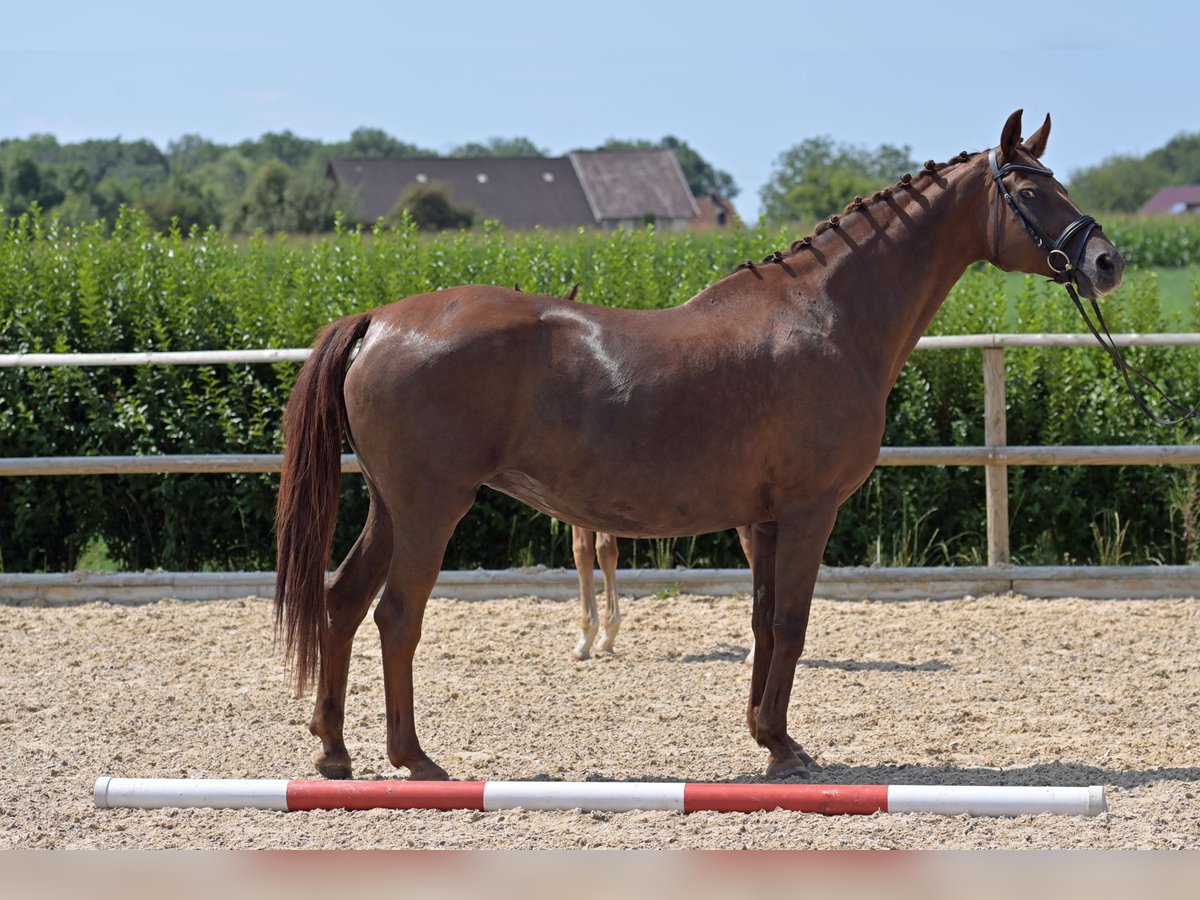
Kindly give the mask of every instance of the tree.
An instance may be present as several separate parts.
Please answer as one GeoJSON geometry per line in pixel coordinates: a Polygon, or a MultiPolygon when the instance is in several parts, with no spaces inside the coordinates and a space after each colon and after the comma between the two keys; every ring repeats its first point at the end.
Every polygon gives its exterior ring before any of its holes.
{"type": "Polygon", "coordinates": [[[436,182],[416,183],[403,192],[389,213],[388,220],[395,224],[400,222],[406,210],[421,231],[438,231],[450,229],[471,228],[475,218],[475,211],[469,207],[452,204],[448,187],[436,182]]]}
{"type": "Polygon", "coordinates": [[[254,231],[258,229],[271,233],[287,230],[290,223],[287,194],[292,171],[288,165],[278,159],[270,159],[257,170],[246,190],[242,203],[242,213],[239,224],[239,230],[254,231]]]}
{"type": "Polygon", "coordinates": [[[684,175],[694,196],[715,196],[723,198],[732,198],[738,195],[739,189],[730,173],[715,168],[696,151],[685,142],[668,134],[662,141],[663,146],[674,151],[684,175]]]}
{"type": "Polygon", "coordinates": [[[255,171],[254,164],[236,149],[225,148],[217,159],[198,168],[191,174],[212,196],[217,209],[221,226],[232,230],[238,223],[242,212],[242,202],[255,171]]]}
{"type": "Polygon", "coordinates": [[[525,137],[502,138],[493,137],[482,143],[470,142],[454,148],[449,155],[453,157],[485,158],[492,157],[544,157],[548,155],[548,151],[539,148],[529,139],[525,137]]]}
{"type": "Polygon", "coordinates": [[[361,127],[353,131],[348,141],[327,145],[321,155],[323,163],[334,158],[403,158],[437,156],[437,153],[400,140],[380,129],[361,127]]]}
{"type": "Polygon", "coordinates": [[[219,211],[217,202],[211,193],[206,191],[201,183],[185,175],[175,175],[166,183],[143,197],[141,204],[154,228],[159,231],[167,231],[176,220],[185,234],[194,227],[202,230],[219,223],[219,211]]]}
{"type": "Polygon", "coordinates": [[[884,144],[873,150],[857,146],[837,143],[828,135],[808,139],[783,152],[777,159],[770,179],[760,192],[764,217],[772,221],[795,221],[807,224],[839,212],[856,195],[867,194],[895,180],[906,171],[917,168],[918,164],[912,160],[910,147],[884,144]]]}
{"type": "Polygon", "coordinates": [[[266,133],[256,140],[242,141],[237,148],[249,159],[262,163],[272,160],[281,162],[290,167],[299,167],[309,162],[322,145],[317,141],[299,137],[289,130],[266,133]]]}
{"type": "Polygon", "coordinates": [[[140,196],[140,191],[135,183],[126,183],[113,176],[107,176],[99,182],[93,192],[93,201],[96,205],[101,218],[105,219],[111,227],[116,222],[122,206],[135,206],[140,196]]]}
{"type": "Polygon", "coordinates": [[[1169,173],[1172,184],[1200,184],[1200,133],[1187,134],[1181,133],[1173,138],[1163,147],[1148,154],[1146,158],[1146,163],[1159,167],[1169,173]]]}
{"type": "Polygon", "coordinates": [[[54,209],[54,213],[62,223],[71,226],[83,226],[104,218],[91,195],[86,193],[68,192],[63,201],[54,209]]]}
{"type": "Polygon", "coordinates": [[[1073,172],[1068,186],[1072,198],[1080,208],[1100,212],[1135,212],[1160,188],[1172,182],[1171,174],[1162,167],[1144,159],[1128,155],[1108,157],[1100,164],[1073,172]]]}
{"type": "Polygon", "coordinates": [[[169,142],[167,146],[167,158],[172,174],[190,173],[206,165],[216,162],[226,150],[211,140],[195,134],[186,134],[176,140],[169,142]]]}
{"type": "Polygon", "coordinates": [[[127,184],[136,183],[138,190],[149,191],[165,183],[169,176],[171,168],[169,160],[152,142],[145,140],[126,142],[119,139],[105,140],[91,140],[63,147],[62,164],[82,166],[88,173],[93,185],[98,185],[103,179],[111,177],[127,184]]]}
{"type": "Polygon", "coordinates": [[[1170,140],[1167,144],[1143,157],[1120,155],[1109,157],[1097,165],[1072,172],[1069,185],[1072,196],[1082,208],[1119,212],[1135,212],[1162,187],[1171,185],[1200,184],[1200,134],[1180,134],[1170,140]]]}
{"type": "Polygon", "coordinates": [[[0,197],[0,203],[7,215],[18,216],[31,210],[35,204],[46,212],[63,202],[65,194],[58,186],[55,169],[51,166],[42,167],[31,157],[19,156],[3,173],[4,190],[0,197]]]}
{"type": "Polygon", "coordinates": [[[333,182],[327,179],[315,164],[299,169],[294,169],[277,160],[269,160],[255,172],[243,196],[240,213],[235,220],[225,224],[234,230],[253,231],[259,229],[268,232],[312,233],[333,230],[337,211],[353,209],[353,203],[333,182]]]}
{"type": "Polygon", "coordinates": [[[293,173],[288,183],[285,197],[290,215],[289,230],[296,233],[316,233],[333,231],[339,210],[345,214],[345,221],[350,224],[356,205],[353,199],[346,190],[324,175],[323,171],[314,166],[310,166],[303,170],[293,173]]]}

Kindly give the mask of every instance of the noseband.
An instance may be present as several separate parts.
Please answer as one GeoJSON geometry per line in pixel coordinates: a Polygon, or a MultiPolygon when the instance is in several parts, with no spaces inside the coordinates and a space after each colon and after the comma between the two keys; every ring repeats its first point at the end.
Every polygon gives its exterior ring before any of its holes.
{"type": "Polygon", "coordinates": [[[1045,167],[1013,162],[1000,166],[996,147],[989,150],[989,167],[998,195],[994,208],[993,234],[994,242],[993,262],[999,269],[999,234],[1002,198],[1023,228],[1041,250],[1047,254],[1047,265],[1055,274],[1052,280],[1063,285],[1093,335],[1110,356],[1122,376],[1131,395],[1142,412],[1158,425],[1176,425],[1190,418],[1200,418],[1200,401],[1191,407],[1170,397],[1152,380],[1127,362],[1112,337],[1095,298],[1088,298],[1100,326],[1099,330],[1087,314],[1076,291],[1078,267],[1091,237],[1101,226],[1091,215],[1082,215],[1066,226],[1053,243],[1045,237],[1004,183],[1004,176],[1015,171],[1053,177],[1053,171],[1045,167]],[[1135,377],[1156,392],[1179,417],[1172,419],[1158,415],[1149,408],[1144,396],[1134,383],[1135,377]],[[1068,251],[1068,246],[1081,234],[1074,257],[1068,251]]]}

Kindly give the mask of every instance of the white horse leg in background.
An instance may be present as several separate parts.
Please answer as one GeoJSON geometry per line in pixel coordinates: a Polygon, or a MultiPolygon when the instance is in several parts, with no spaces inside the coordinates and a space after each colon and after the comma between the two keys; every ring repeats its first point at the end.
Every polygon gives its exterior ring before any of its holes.
{"type": "MultiPolygon", "coordinates": [[[[589,658],[593,643],[598,633],[600,622],[596,600],[593,560],[599,562],[604,580],[606,603],[604,622],[604,635],[596,649],[611,654],[620,627],[621,615],[615,580],[618,552],[616,538],[608,534],[595,532],[572,526],[572,549],[580,585],[581,612],[579,641],[573,651],[574,659],[585,660],[589,658]]],[[[750,527],[739,527],[737,531],[742,550],[748,562],[752,563],[750,527]]],[[[754,662],[754,637],[745,662],[754,662]]]]}
{"type": "Polygon", "coordinates": [[[621,617],[615,579],[618,555],[616,538],[611,535],[594,532],[572,526],[572,548],[580,585],[581,612],[579,640],[572,655],[580,661],[588,658],[600,625],[595,593],[593,559],[599,563],[603,576],[606,599],[606,608],[604,620],[604,636],[596,649],[612,653],[615,638],[619,630],[621,617]]]}

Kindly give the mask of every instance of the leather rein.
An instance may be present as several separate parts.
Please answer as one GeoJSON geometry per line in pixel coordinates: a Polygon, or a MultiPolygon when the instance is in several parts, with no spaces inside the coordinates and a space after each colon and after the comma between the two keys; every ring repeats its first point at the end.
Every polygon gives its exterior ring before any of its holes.
{"type": "MultiPolygon", "coordinates": [[[[1095,297],[1088,298],[1100,328],[1090,318],[1076,290],[1078,267],[1093,232],[1102,227],[1091,215],[1082,215],[1066,226],[1053,243],[1046,238],[1003,182],[1004,176],[1015,171],[1052,177],[1053,173],[1049,168],[1014,162],[999,165],[997,147],[989,150],[989,166],[998,194],[1011,210],[1021,226],[1047,255],[1047,264],[1054,273],[1053,281],[1063,285],[1094,337],[1107,352],[1122,375],[1128,389],[1136,404],[1146,416],[1159,425],[1174,426],[1190,418],[1200,418],[1200,401],[1190,407],[1170,397],[1152,380],[1126,361],[1110,332],[1095,297]],[[1150,409],[1142,392],[1135,383],[1135,379],[1152,389],[1179,417],[1173,419],[1159,415],[1150,409]],[[1073,258],[1067,249],[1076,240],[1077,248],[1073,258]]],[[[994,205],[993,235],[994,243],[993,261],[1000,269],[999,255],[1001,204],[997,201],[994,205]]]]}

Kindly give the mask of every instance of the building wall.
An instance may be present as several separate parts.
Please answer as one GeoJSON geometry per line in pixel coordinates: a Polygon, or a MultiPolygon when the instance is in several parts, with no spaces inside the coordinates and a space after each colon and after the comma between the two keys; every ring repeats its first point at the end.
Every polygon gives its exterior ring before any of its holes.
{"type": "MultiPolygon", "coordinates": [[[[676,231],[688,229],[692,220],[683,218],[659,218],[654,221],[655,228],[661,231],[676,231]]],[[[600,226],[607,230],[615,230],[616,228],[637,229],[645,226],[645,220],[640,219],[606,219],[601,221],[600,226]]]]}

